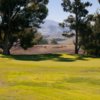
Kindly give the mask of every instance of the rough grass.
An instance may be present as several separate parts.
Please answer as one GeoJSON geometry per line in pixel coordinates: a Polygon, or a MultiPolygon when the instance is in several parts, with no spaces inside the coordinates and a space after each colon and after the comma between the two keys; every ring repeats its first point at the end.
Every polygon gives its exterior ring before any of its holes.
{"type": "Polygon", "coordinates": [[[98,58],[93,58],[82,56],[73,55],[61,54],[49,54],[47,55],[33,55],[27,56],[23,55],[17,56],[6,56],[0,55],[0,100],[100,100],[100,59],[98,58]]]}

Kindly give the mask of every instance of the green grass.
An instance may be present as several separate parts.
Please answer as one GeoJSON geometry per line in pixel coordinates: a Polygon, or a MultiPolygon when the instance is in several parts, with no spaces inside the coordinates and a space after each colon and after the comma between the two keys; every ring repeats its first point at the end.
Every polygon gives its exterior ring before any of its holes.
{"type": "Polygon", "coordinates": [[[61,54],[49,54],[47,55],[36,55],[24,56],[26,55],[20,56],[6,56],[0,55],[0,100],[100,100],[100,59],[98,58],[94,58],[82,56],[73,55],[61,54]]]}

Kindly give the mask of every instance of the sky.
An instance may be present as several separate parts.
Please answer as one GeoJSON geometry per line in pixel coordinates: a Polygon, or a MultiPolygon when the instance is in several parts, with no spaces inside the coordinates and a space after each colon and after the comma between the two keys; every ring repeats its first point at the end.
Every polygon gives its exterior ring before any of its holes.
{"type": "MultiPolygon", "coordinates": [[[[49,9],[49,13],[46,19],[53,20],[53,21],[62,22],[65,18],[66,20],[66,18],[68,15],[69,14],[63,11],[63,7],[61,5],[62,0],[49,0],[48,9],[49,9]]],[[[88,8],[90,13],[95,13],[95,12],[99,7],[100,9],[100,3],[99,5],[98,0],[89,0],[88,1],[92,3],[92,6],[88,8]]],[[[83,1],[87,1],[87,0],[83,0],[83,1]]]]}

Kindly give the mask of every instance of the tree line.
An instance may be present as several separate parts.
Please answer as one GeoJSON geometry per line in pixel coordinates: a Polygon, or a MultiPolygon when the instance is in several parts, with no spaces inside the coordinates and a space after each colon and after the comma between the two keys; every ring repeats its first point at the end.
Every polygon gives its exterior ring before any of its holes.
{"type": "MultiPolygon", "coordinates": [[[[61,28],[62,27],[69,27],[70,29],[70,33],[68,36],[68,32],[64,32],[64,36],[69,37],[69,35],[70,35],[74,36],[73,35],[72,31],[75,31],[75,42],[74,40],[75,48],[75,54],[78,54],[80,49],[81,48],[86,54],[99,56],[100,54],[100,16],[99,12],[97,12],[94,14],[89,14],[89,12],[87,8],[92,6],[92,3],[88,2],[89,1],[85,2],[82,2],[82,0],[63,0],[62,4],[61,4],[63,8],[63,9],[65,12],[69,12],[70,14],[67,19],[64,20],[63,23],[60,23],[61,28]]],[[[98,0],[99,2],[100,4],[100,0],[98,0]]]]}
{"type": "MultiPolygon", "coordinates": [[[[47,17],[48,13],[47,3],[48,5],[49,1],[47,0],[0,0],[0,47],[3,51],[3,54],[8,55],[10,54],[10,50],[14,43],[20,43],[20,46],[25,49],[26,49],[34,45],[38,41],[43,37],[38,35],[38,28],[40,28],[40,24],[45,22],[43,20],[47,17]]],[[[82,0],[62,0],[62,4],[63,9],[66,13],[70,13],[70,14],[67,19],[65,19],[63,23],[60,23],[60,26],[63,27],[69,27],[71,35],[69,36],[66,31],[66,36],[68,37],[73,36],[72,30],[73,31],[75,32],[75,42],[74,40],[75,48],[75,54],[78,54],[80,49],[80,48],[84,50],[85,53],[93,55],[100,55],[100,16],[99,11],[98,13],[89,15],[89,10],[88,12],[87,8],[92,6],[93,5],[89,2],[82,2],[82,0]]],[[[99,2],[97,3],[100,3],[100,0],[98,0],[99,2]]]]}

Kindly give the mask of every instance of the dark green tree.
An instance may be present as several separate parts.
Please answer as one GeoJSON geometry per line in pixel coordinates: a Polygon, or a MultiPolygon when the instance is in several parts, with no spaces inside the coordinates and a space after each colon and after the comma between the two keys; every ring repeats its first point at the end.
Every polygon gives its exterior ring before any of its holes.
{"type": "Polygon", "coordinates": [[[51,42],[51,44],[57,45],[58,43],[56,39],[52,39],[51,42]]]}
{"type": "Polygon", "coordinates": [[[46,17],[48,12],[48,10],[46,6],[48,2],[48,0],[0,0],[0,48],[4,49],[3,50],[3,54],[9,55],[10,54],[10,50],[14,43],[18,41],[20,41],[20,45],[25,49],[31,46],[32,46],[32,42],[34,37],[34,35],[37,31],[37,28],[39,28],[40,22],[41,24],[46,17]],[[29,31],[26,31],[27,30],[29,31]]]}
{"type": "Polygon", "coordinates": [[[92,55],[99,56],[100,54],[100,14],[97,14],[95,15],[88,16],[87,20],[88,19],[86,23],[88,24],[84,24],[84,28],[80,28],[82,29],[80,30],[82,34],[80,35],[82,47],[87,53],[87,54],[92,55]]]}
{"type": "Polygon", "coordinates": [[[39,42],[40,45],[44,45],[47,44],[45,45],[49,44],[48,40],[42,37],[42,38],[39,42]]]}
{"type": "Polygon", "coordinates": [[[87,16],[88,12],[87,7],[91,6],[91,3],[87,2],[83,2],[80,0],[72,0],[74,1],[70,0],[63,0],[63,1],[62,5],[65,12],[69,12],[71,14],[66,21],[65,19],[64,22],[62,26],[64,27],[68,27],[69,25],[70,29],[75,30],[75,53],[78,54],[80,46],[79,39],[79,33],[80,35],[79,31],[81,26],[80,25],[80,24],[85,17],[87,16]]]}

